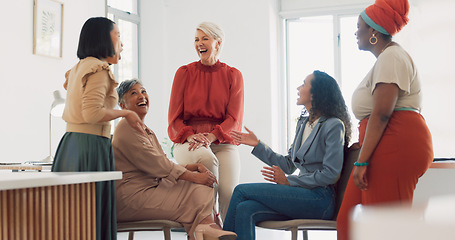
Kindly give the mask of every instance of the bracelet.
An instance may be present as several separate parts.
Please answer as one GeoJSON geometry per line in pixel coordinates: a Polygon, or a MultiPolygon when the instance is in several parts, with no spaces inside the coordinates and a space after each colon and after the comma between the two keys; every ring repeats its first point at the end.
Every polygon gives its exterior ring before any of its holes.
{"type": "Polygon", "coordinates": [[[369,162],[365,162],[361,163],[357,162],[354,162],[354,166],[368,166],[369,164],[369,162]]]}

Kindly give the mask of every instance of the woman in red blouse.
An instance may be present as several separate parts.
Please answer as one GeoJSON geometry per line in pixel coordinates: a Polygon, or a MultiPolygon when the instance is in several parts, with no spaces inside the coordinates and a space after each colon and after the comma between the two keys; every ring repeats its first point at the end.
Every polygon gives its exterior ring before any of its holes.
{"type": "Polygon", "coordinates": [[[176,71],[171,94],[168,118],[169,125],[168,132],[170,139],[175,143],[174,154],[176,161],[181,164],[202,163],[216,175],[219,183],[216,189],[219,196],[219,208],[222,218],[225,216],[233,190],[239,181],[239,168],[240,164],[238,151],[235,143],[229,134],[233,130],[240,131],[242,126],[244,97],[243,78],[240,71],[219,61],[219,57],[223,44],[224,32],[214,23],[203,22],[197,26],[194,45],[200,60],[181,67],[176,71]]]}

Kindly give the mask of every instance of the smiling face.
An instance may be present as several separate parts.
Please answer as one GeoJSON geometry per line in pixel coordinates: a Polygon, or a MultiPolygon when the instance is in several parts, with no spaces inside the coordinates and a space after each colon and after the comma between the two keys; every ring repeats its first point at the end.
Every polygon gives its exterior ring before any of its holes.
{"type": "Polygon", "coordinates": [[[123,102],[119,103],[122,109],[130,110],[136,112],[141,119],[144,120],[146,114],[147,114],[149,106],[149,98],[147,93],[145,89],[141,84],[137,83],[126,93],[123,96],[123,102]]]}
{"type": "Polygon", "coordinates": [[[220,42],[213,38],[212,36],[208,35],[201,30],[197,30],[196,32],[194,45],[199,57],[200,57],[202,64],[207,65],[212,65],[216,63],[217,61],[217,50],[220,46],[220,42]]]}
{"type": "Polygon", "coordinates": [[[120,53],[123,51],[123,44],[120,39],[120,34],[118,26],[115,24],[113,24],[113,28],[111,32],[110,33],[113,45],[115,51],[115,55],[110,57],[107,57],[106,60],[108,63],[113,64],[117,64],[121,57],[120,53]]]}
{"type": "Polygon", "coordinates": [[[313,74],[309,74],[305,79],[303,84],[297,88],[299,97],[297,100],[297,105],[304,105],[307,110],[309,111],[311,108],[312,95],[311,92],[311,82],[314,78],[314,76],[313,74]]]}
{"type": "Polygon", "coordinates": [[[372,36],[373,32],[374,29],[368,26],[362,18],[361,16],[358,16],[357,30],[355,34],[357,38],[358,42],[357,42],[359,50],[363,50],[368,51],[372,48],[372,46],[369,42],[370,37],[372,36]]]}

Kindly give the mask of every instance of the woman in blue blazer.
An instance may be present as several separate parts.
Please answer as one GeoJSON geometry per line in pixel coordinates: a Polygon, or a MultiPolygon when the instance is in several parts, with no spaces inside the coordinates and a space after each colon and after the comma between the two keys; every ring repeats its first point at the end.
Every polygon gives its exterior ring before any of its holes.
{"type": "Polygon", "coordinates": [[[268,165],[261,171],[264,179],[273,183],[262,183],[240,184],[235,188],[224,223],[224,229],[237,232],[238,240],[255,239],[255,223],[267,220],[284,220],[300,218],[329,219],[333,217],[335,205],[335,196],[334,185],[337,181],[342,170],[344,149],[349,142],[350,132],[350,121],[346,106],[337,82],[325,72],[315,71],[306,77],[303,84],[297,88],[300,94],[296,104],[305,106],[305,116],[301,116],[297,124],[295,139],[286,156],[276,153],[264,143],[258,139],[254,133],[245,127],[248,133],[234,131],[230,134],[239,143],[249,145],[254,147],[252,154],[268,165]],[[299,168],[299,175],[284,175],[291,174],[299,168]]]}

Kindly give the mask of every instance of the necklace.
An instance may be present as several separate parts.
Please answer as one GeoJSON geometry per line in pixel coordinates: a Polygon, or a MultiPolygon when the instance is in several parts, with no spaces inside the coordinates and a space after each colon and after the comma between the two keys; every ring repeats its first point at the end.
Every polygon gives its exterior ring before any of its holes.
{"type": "Polygon", "coordinates": [[[319,116],[318,118],[313,120],[312,122],[308,121],[308,126],[312,129],[313,129],[315,124],[319,121],[319,116]]]}
{"type": "Polygon", "coordinates": [[[385,45],[381,51],[381,53],[391,44],[394,42],[392,41],[390,42],[389,43],[385,45]]]}

